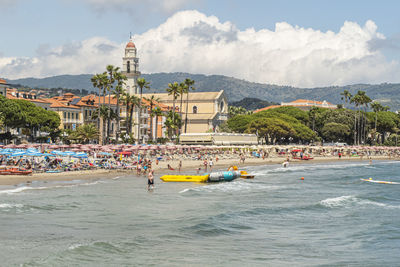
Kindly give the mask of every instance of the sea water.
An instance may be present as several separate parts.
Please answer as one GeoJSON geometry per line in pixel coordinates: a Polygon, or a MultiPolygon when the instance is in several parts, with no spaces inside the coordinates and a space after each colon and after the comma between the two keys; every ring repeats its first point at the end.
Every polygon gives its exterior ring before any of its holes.
{"type": "Polygon", "coordinates": [[[325,266],[329,265],[396,266],[400,265],[400,185],[377,184],[359,180],[363,178],[400,182],[400,161],[377,161],[370,165],[367,161],[353,162],[338,161],[333,163],[294,165],[284,168],[279,165],[254,166],[246,168],[247,172],[256,174],[255,180],[238,179],[232,182],[209,184],[181,183],[163,183],[157,177],[154,191],[147,191],[147,182],[144,177],[124,176],[113,179],[92,181],[40,182],[14,187],[4,187],[0,189],[0,266],[210,266],[325,266]]]}

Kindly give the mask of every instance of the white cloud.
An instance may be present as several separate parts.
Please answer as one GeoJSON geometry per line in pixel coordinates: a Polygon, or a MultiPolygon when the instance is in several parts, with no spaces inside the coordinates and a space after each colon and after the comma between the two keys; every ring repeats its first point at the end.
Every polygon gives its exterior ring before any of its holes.
{"type": "MultiPolygon", "coordinates": [[[[283,22],[277,23],[274,30],[264,29],[257,31],[251,28],[239,31],[232,22],[220,22],[216,16],[208,16],[196,11],[181,11],[172,16],[164,23],[140,35],[134,35],[134,41],[138,49],[141,71],[145,73],[164,72],[183,72],[226,75],[257,82],[307,87],[361,83],[398,82],[399,65],[397,61],[389,62],[373,42],[385,40],[384,36],[377,31],[377,27],[373,21],[367,21],[362,27],[356,23],[346,21],[339,32],[322,32],[311,28],[306,29],[283,22]]],[[[103,38],[96,37],[80,42],[67,44],[56,48],[42,47],[38,48],[38,56],[34,58],[0,58],[0,72],[4,76],[10,78],[31,76],[40,77],[59,74],[93,73],[102,71],[107,64],[121,65],[124,44],[118,44],[103,38]]]]}
{"type": "Polygon", "coordinates": [[[59,47],[51,48],[47,45],[43,45],[37,49],[38,57],[28,58],[0,58],[0,72],[2,76],[10,79],[24,77],[44,77],[53,75],[68,74],[94,73],[103,71],[108,64],[112,64],[116,66],[120,64],[123,53],[124,46],[110,41],[104,38],[95,37],[79,42],[69,43],[59,47]]]}

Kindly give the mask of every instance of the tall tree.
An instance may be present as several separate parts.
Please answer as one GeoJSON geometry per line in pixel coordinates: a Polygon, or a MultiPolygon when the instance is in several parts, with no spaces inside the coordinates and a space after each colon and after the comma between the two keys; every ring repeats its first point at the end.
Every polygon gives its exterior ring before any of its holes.
{"type": "MultiPolygon", "coordinates": [[[[145,98],[148,102],[149,100],[150,110],[150,137],[150,141],[153,141],[153,118],[154,116],[153,111],[153,107],[157,104],[160,99],[156,97],[153,95],[152,94],[150,98],[145,98]]],[[[157,130],[157,123],[156,126],[155,133],[157,130]]]]}
{"type": "Polygon", "coordinates": [[[117,70],[114,75],[114,76],[116,83],[115,89],[113,93],[114,93],[117,101],[117,112],[116,110],[117,116],[117,124],[116,139],[117,144],[119,140],[120,128],[120,106],[121,96],[122,96],[124,91],[123,86],[124,85],[126,80],[127,80],[127,77],[117,70]]]}
{"type": "MultiPolygon", "coordinates": [[[[107,75],[105,72],[101,74],[95,74],[91,79],[91,81],[94,87],[99,89],[98,102],[98,113],[100,113],[101,103],[101,96],[104,95],[105,90],[106,90],[107,79],[107,75]]],[[[104,137],[104,120],[103,123],[102,123],[101,120],[102,119],[99,115],[98,120],[98,125],[97,125],[100,130],[101,126],[101,123],[102,125],[103,124],[102,129],[103,127],[103,139],[104,137]]],[[[103,143],[103,140],[100,140],[100,137],[99,139],[99,143],[103,143]]]]}
{"type": "Polygon", "coordinates": [[[195,86],[194,88],[193,86],[195,82],[195,81],[188,78],[186,78],[184,82],[187,86],[186,97],[186,109],[185,114],[186,112],[185,119],[185,128],[184,132],[186,133],[187,131],[188,115],[189,97],[189,91],[191,90],[195,90],[195,86]]]}
{"type": "Polygon", "coordinates": [[[345,101],[346,104],[351,101],[352,95],[348,90],[345,90],[341,93],[339,94],[343,97],[340,98],[345,101]]]}
{"type": "MultiPolygon", "coordinates": [[[[171,120],[174,122],[176,121],[175,116],[176,118],[176,113],[175,102],[177,99],[179,95],[179,86],[178,82],[173,82],[175,83],[170,83],[168,84],[168,88],[165,90],[169,93],[168,94],[173,96],[173,105],[172,116],[171,120]]],[[[176,132],[175,133],[176,135],[176,132]]]]}
{"type": "Polygon", "coordinates": [[[154,135],[156,142],[158,137],[157,135],[159,134],[157,133],[158,127],[158,118],[162,116],[163,114],[163,113],[160,107],[155,107],[157,108],[154,108],[151,112],[155,118],[155,122],[156,126],[155,129],[155,133],[154,135]]]}
{"type": "Polygon", "coordinates": [[[138,78],[137,83],[140,89],[140,103],[139,107],[138,126],[138,142],[140,143],[142,142],[141,137],[141,131],[140,133],[141,127],[141,116],[142,98],[143,88],[149,89],[150,87],[150,83],[148,82],[143,78],[138,78]]]}
{"type": "MultiPolygon", "coordinates": [[[[185,82],[181,82],[179,86],[180,103],[179,113],[182,119],[183,116],[182,115],[183,96],[189,89],[189,88],[186,84],[185,82]]],[[[179,134],[181,133],[181,129],[179,129],[179,134]]]]}

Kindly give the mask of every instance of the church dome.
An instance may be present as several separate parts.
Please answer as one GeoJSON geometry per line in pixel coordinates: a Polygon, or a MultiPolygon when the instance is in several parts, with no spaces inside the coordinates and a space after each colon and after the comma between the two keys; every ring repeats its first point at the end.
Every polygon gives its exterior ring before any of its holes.
{"type": "Polygon", "coordinates": [[[130,40],[126,46],[126,48],[135,48],[135,44],[131,41],[130,40]]]}

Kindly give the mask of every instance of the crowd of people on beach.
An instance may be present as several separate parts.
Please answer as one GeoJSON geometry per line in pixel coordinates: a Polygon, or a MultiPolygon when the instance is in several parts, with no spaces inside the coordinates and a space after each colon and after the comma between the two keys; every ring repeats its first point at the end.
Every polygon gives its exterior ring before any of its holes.
{"type": "MultiPolygon", "coordinates": [[[[166,170],[181,172],[184,163],[188,161],[199,163],[195,169],[199,173],[203,170],[206,172],[211,172],[216,164],[221,160],[237,161],[237,164],[245,164],[247,158],[256,158],[264,160],[270,160],[276,158],[281,158],[286,168],[290,161],[309,160],[315,157],[320,158],[358,158],[360,159],[374,157],[398,158],[400,155],[400,149],[396,147],[324,147],[302,146],[238,146],[234,147],[212,146],[177,146],[170,149],[145,149],[127,150],[122,146],[116,146],[112,152],[102,152],[102,146],[85,152],[89,155],[85,158],[77,158],[69,156],[52,155],[52,150],[43,151],[48,156],[21,156],[17,157],[8,155],[0,155],[0,170],[9,167],[16,167],[22,169],[31,170],[35,173],[48,172],[60,172],[102,169],[110,170],[114,169],[119,170],[135,170],[137,175],[146,175],[155,169],[154,168],[160,169],[159,163],[163,162],[166,170]]],[[[69,147],[65,147],[63,151],[68,152],[69,147]]]]}

